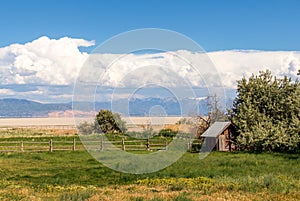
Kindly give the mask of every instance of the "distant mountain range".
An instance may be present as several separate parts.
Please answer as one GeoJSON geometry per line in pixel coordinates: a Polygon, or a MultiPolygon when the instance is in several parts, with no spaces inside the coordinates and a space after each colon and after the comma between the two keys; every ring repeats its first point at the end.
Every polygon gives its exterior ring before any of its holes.
{"type": "MultiPolygon", "coordinates": [[[[73,105],[77,106],[74,108],[78,113],[84,116],[84,112],[90,112],[94,110],[98,111],[101,109],[109,109],[122,114],[126,116],[166,116],[189,115],[195,113],[207,114],[207,104],[205,98],[199,98],[195,99],[189,98],[185,98],[179,101],[174,98],[146,98],[144,99],[132,99],[129,101],[126,99],[120,99],[111,103],[112,102],[97,102],[94,104],[82,102],[78,102],[73,105]]],[[[27,117],[48,117],[54,114],[60,114],[60,116],[64,116],[64,114],[69,114],[72,109],[72,103],[41,103],[33,101],[22,99],[0,99],[0,118],[27,117]]],[[[229,102],[232,100],[228,100],[229,102]]]]}
{"type": "Polygon", "coordinates": [[[39,102],[31,101],[23,99],[0,99],[0,117],[48,117],[48,113],[55,111],[63,111],[72,109],[71,104],[59,103],[44,104],[39,102]]]}

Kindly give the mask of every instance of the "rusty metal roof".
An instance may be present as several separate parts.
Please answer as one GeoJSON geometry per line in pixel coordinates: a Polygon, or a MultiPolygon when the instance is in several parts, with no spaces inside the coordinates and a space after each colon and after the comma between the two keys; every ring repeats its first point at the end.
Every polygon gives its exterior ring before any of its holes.
{"type": "Polygon", "coordinates": [[[231,123],[232,122],[216,122],[212,124],[201,136],[202,137],[215,137],[215,138],[219,136],[231,123]]]}

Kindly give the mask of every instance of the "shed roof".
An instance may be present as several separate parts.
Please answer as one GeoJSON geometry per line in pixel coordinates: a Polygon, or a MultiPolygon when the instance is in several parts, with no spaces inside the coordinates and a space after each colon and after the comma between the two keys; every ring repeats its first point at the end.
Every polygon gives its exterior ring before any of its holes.
{"type": "Polygon", "coordinates": [[[230,124],[231,126],[231,122],[216,122],[212,124],[201,136],[202,137],[215,137],[215,138],[219,136],[230,124]]]}

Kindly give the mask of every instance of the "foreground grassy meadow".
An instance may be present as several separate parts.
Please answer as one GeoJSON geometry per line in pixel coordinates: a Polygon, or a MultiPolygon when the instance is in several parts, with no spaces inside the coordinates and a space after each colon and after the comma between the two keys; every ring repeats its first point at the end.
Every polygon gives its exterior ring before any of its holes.
{"type": "MultiPolygon", "coordinates": [[[[240,152],[231,153],[219,152],[213,152],[201,161],[197,153],[187,153],[180,159],[172,165],[158,172],[149,174],[135,175],[117,172],[104,166],[93,158],[85,150],[67,151],[55,151],[51,153],[47,150],[43,152],[14,152],[0,153],[0,200],[105,200],[115,201],[120,200],[140,201],[147,200],[153,201],[172,200],[182,201],[199,200],[300,200],[300,156],[296,154],[264,153],[259,154],[240,152]]],[[[0,142],[17,141],[43,141],[48,142],[50,138],[59,141],[71,141],[74,137],[73,130],[68,131],[28,129],[10,129],[8,130],[0,130],[0,142]]],[[[75,137],[79,146],[80,146],[79,138],[75,137]]]]}
{"type": "Polygon", "coordinates": [[[203,160],[198,160],[198,154],[187,153],[179,160],[171,166],[155,173],[139,175],[134,175],[117,172],[103,166],[94,159],[86,151],[59,151],[51,153],[47,152],[35,153],[0,153],[0,200],[276,200],[300,200],[300,172],[300,155],[266,153],[262,154],[213,152],[203,160]]]}

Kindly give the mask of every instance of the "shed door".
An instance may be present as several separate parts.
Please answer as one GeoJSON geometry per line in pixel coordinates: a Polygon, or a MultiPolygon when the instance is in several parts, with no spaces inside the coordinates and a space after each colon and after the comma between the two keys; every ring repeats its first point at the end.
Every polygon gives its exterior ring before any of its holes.
{"type": "Polygon", "coordinates": [[[219,142],[218,146],[219,144],[219,150],[222,151],[227,151],[226,147],[225,146],[226,141],[225,143],[226,138],[225,140],[225,135],[223,134],[222,133],[219,137],[218,144],[219,142]]]}

